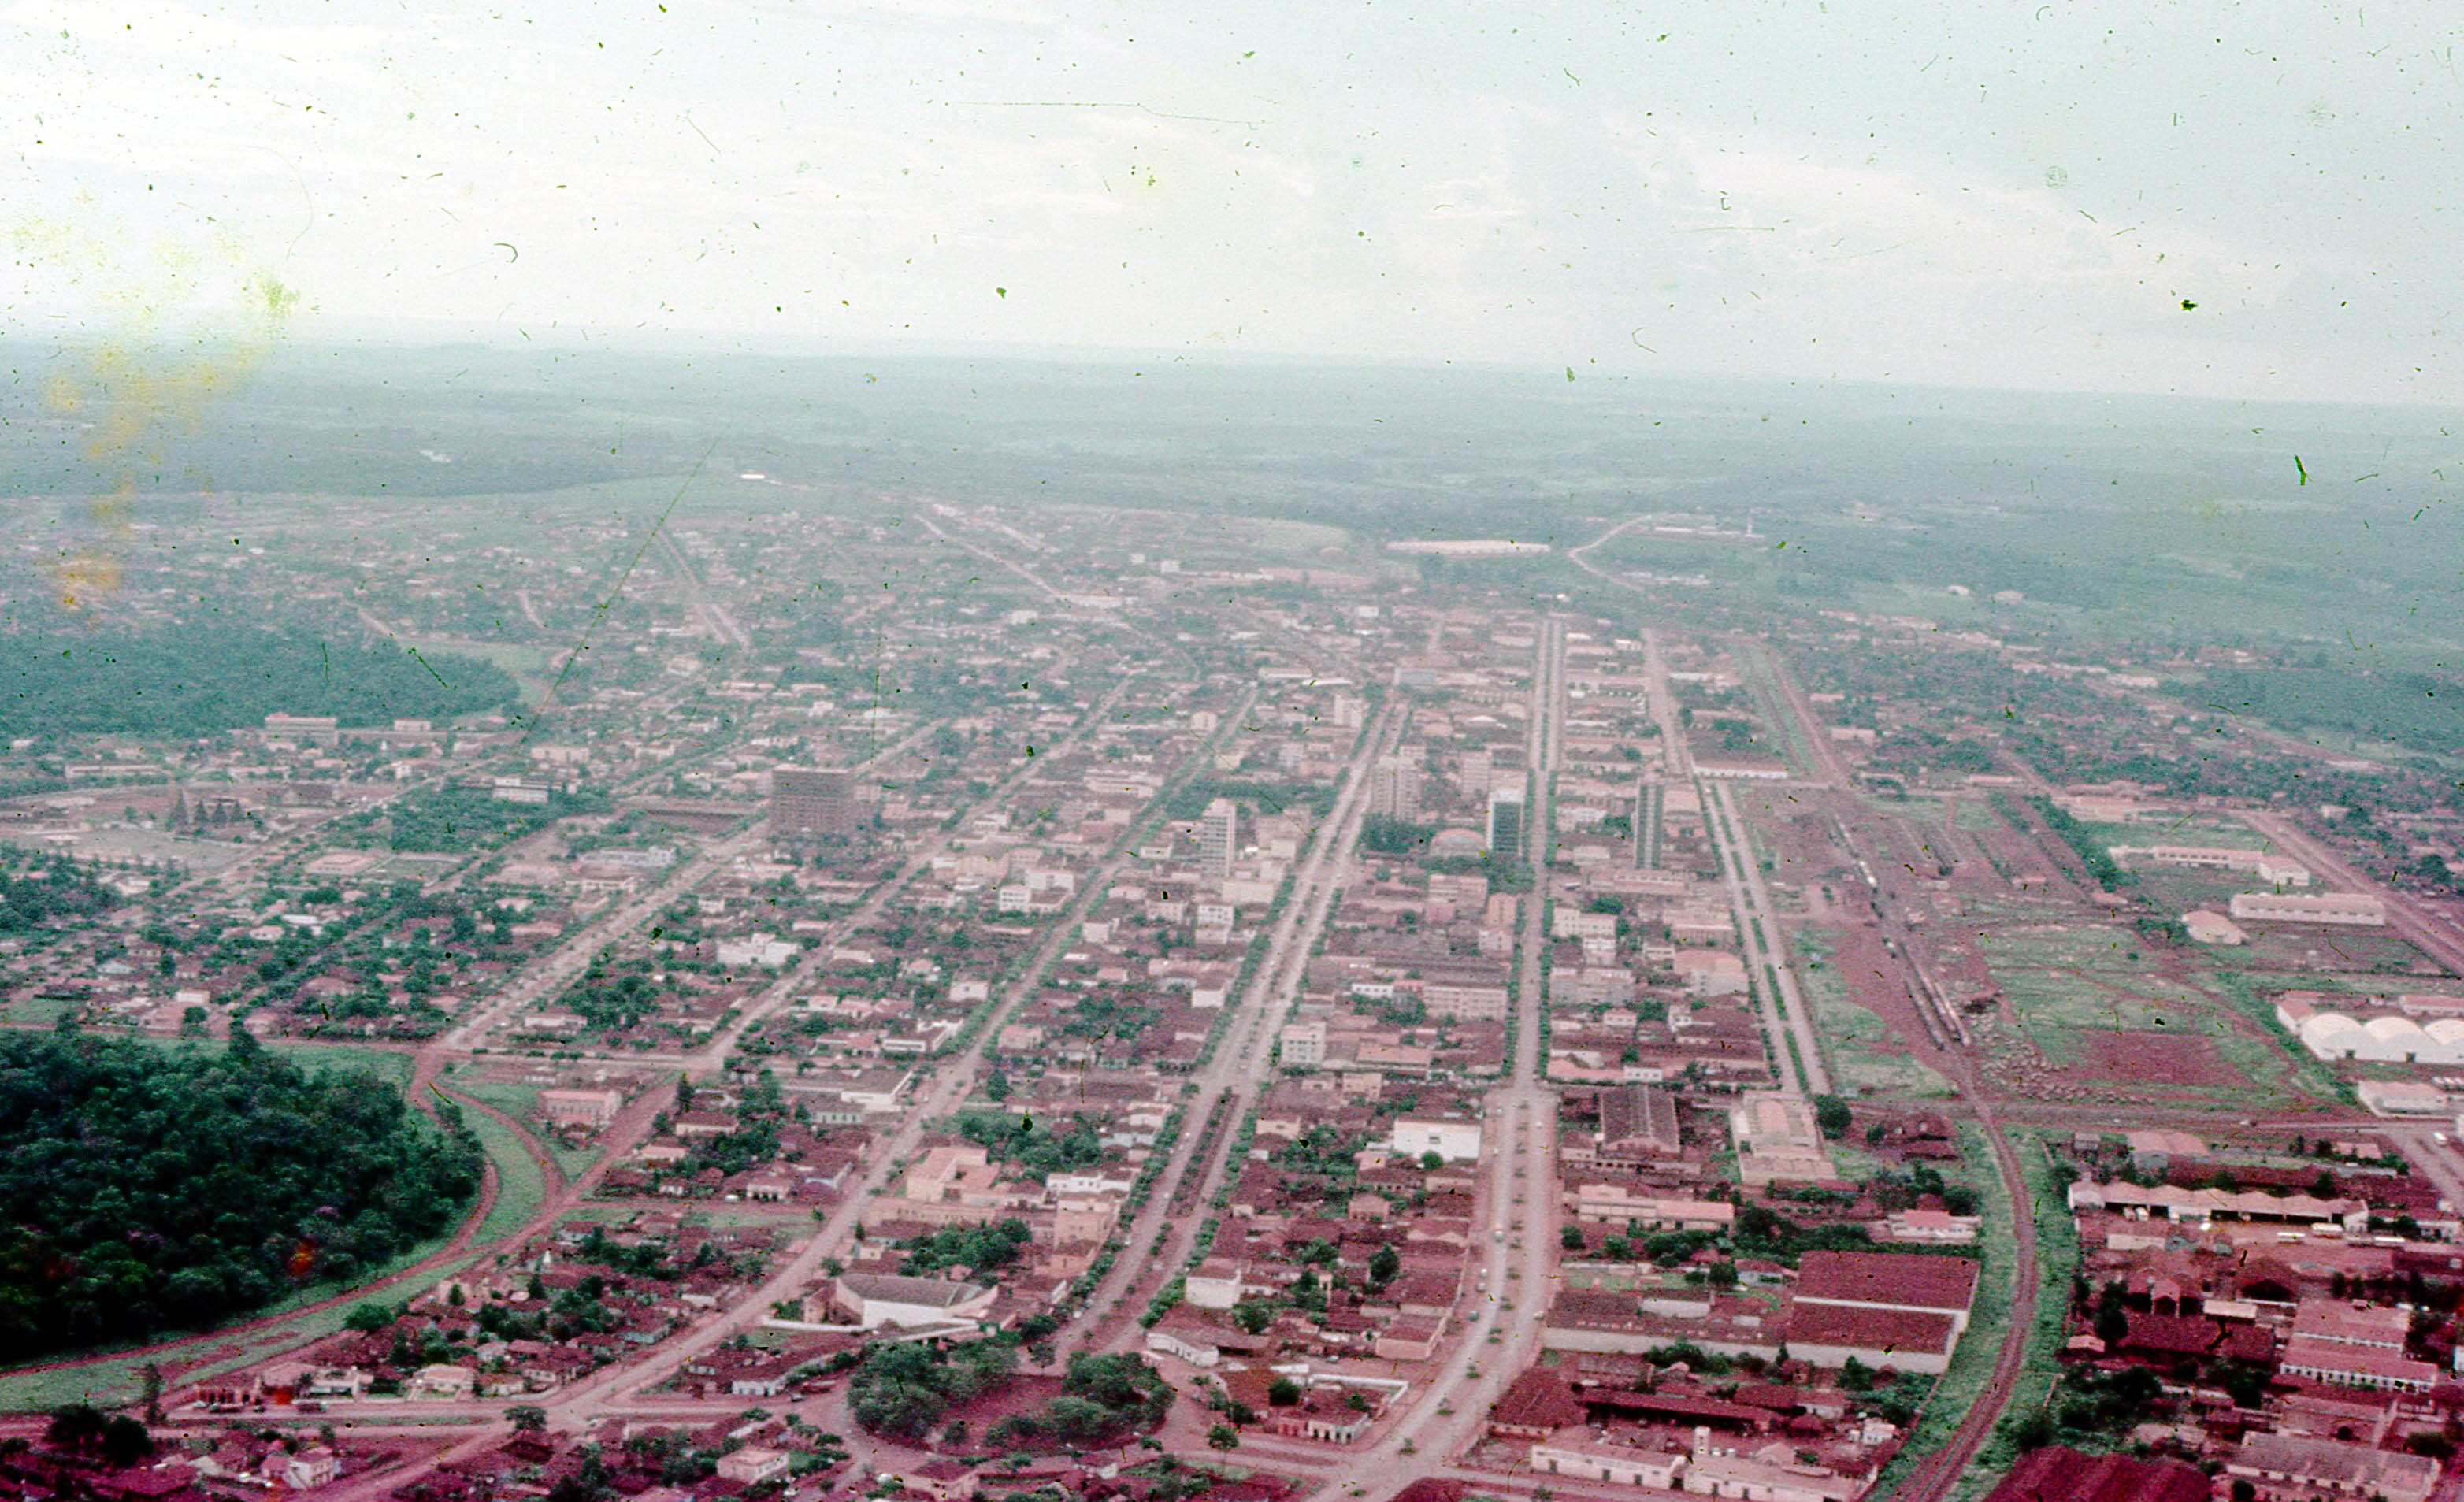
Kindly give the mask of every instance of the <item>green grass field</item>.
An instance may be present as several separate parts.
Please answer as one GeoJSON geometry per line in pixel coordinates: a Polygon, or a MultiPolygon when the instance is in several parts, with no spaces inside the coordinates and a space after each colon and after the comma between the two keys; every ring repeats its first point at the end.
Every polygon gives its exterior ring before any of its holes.
{"type": "Polygon", "coordinates": [[[2273,842],[2237,820],[2206,814],[2123,823],[2093,823],[2082,826],[2101,846],[2173,846],[2264,850],[2273,849],[2273,842]]]}
{"type": "Polygon", "coordinates": [[[1963,831],[1983,832],[2009,828],[1988,800],[1981,798],[1967,798],[1955,801],[1952,806],[1953,826],[1963,831]]]}
{"type": "Polygon", "coordinates": [[[2163,1086],[2186,1102],[2226,1108],[2293,1109],[2340,1098],[2319,1071],[2306,1071],[2270,1026],[2211,968],[2216,958],[2208,951],[2173,951],[2189,965],[2189,979],[2176,982],[2158,972],[2142,939],[2127,930],[2094,923],[2059,929],[1990,929],[1979,938],[1983,953],[2022,1029],[2048,1062],[2061,1068],[2094,1063],[2095,1037],[2119,1033],[2207,1040],[2215,1052],[2215,1083],[2163,1086]],[[2235,1014],[2260,1027],[2236,1026],[2235,1014]]]}
{"type": "Polygon", "coordinates": [[[449,1077],[451,1088],[498,1109],[523,1124],[525,1130],[547,1151],[569,1180],[586,1171],[602,1155],[597,1147],[573,1148],[535,1125],[539,1087],[512,1082],[483,1081],[462,1075],[449,1077]]]}
{"type": "Polygon", "coordinates": [[[1826,961],[1830,947],[1811,929],[1793,936],[1792,941],[1811,961],[1803,967],[1804,991],[1813,1008],[1817,1038],[1836,1090],[1841,1094],[1873,1094],[1902,1099],[1947,1095],[1952,1092],[1942,1075],[1907,1055],[1881,1048],[1889,1031],[1881,1016],[1846,999],[1840,974],[1826,961]]]}
{"type": "Polygon", "coordinates": [[[305,1069],[338,1068],[365,1070],[397,1088],[408,1085],[415,1068],[415,1058],[409,1051],[292,1040],[277,1040],[266,1043],[267,1050],[286,1056],[305,1069]]]}
{"type": "Polygon", "coordinates": [[[545,1175],[513,1130],[479,1113],[465,1111],[465,1119],[498,1169],[498,1197],[477,1233],[480,1244],[492,1244],[514,1234],[536,1215],[546,1195],[545,1175]]]}

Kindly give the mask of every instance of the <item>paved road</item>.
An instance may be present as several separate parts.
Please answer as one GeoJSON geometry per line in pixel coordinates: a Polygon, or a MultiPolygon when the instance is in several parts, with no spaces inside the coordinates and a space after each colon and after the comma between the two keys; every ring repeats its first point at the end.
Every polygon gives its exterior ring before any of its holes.
{"type": "Polygon", "coordinates": [[[1538,631],[1528,748],[1533,786],[1527,811],[1527,856],[1539,879],[1524,899],[1520,935],[1512,1071],[1504,1087],[1487,1097],[1485,1110],[1479,1218],[1473,1224],[1483,1250],[1471,1315],[1442,1357],[1445,1374],[1419,1394],[1407,1395],[1405,1408],[1347,1469],[1347,1475],[1375,1502],[1384,1502],[1415,1478],[1441,1470],[1484,1437],[1488,1411],[1516,1376],[1537,1358],[1550,1299],[1551,1265],[1559,1220],[1554,1164],[1557,1096],[1545,1082],[1546,1058],[1541,1040],[1546,857],[1550,848],[1554,773],[1562,760],[1564,623],[1551,616],[1538,631]]]}
{"type": "MultiPolygon", "coordinates": [[[[1967,1057],[1955,1052],[1936,1054],[1937,1065],[1957,1083],[1988,1138],[2013,1213],[2014,1282],[2009,1327],[1991,1377],[1949,1442],[1901,1484],[1893,1502],[1937,1502],[1956,1483],[2003,1413],[2025,1361],[2039,1278],[2033,1195],[1991,1100],[1976,1091],[1967,1057]]],[[[1751,956],[1762,939],[1750,918],[1771,913],[1767,894],[1760,891],[1760,872],[1737,825],[1732,845],[1721,854],[1751,956]],[[1752,898],[1753,914],[1747,913],[1741,899],[1752,898]]],[[[1647,677],[1671,772],[1691,773],[1692,765],[1661,659],[1656,628],[1644,630],[1647,677]]],[[[1780,988],[1788,1002],[1790,1035],[1797,1037],[1799,1056],[1817,1091],[1827,1090],[1827,1075],[1787,961],[1781,935],[1774,924],[1769,931],[1771,964],[1756,968],[1785,978],[1780,988]]],[[[1819,719],[1782,670],[1785,697],[1810,744],[1826,749],[1819,719]]],[[[1724,786],[1705,796],[1705,829],[1717,828],[1714,807],[1733,826],[1737,817],[1724,786]]],[[[1630,585],[1592,565],[1582,555],[1634,524],[1630,519],[1573,551],[1577,563],[1602,579],[1631,588],[1630,585]]],[[[1782,1033],[1771,1030],[1775,1052],[1782,1033]]]]}
{"type": "MultiPolygon", "coordinates": [[[[899,1128],[871,1152],[863,1182],[848,1190],[814,1236],[762,1281],[716,1314],[629,1361],[614,1363],[537,1400],[555,1426],[578,1427],[605,1414],[676,1399],[649,1394],[693,1358],[768,1318],[775,1303],[799,1296],[822,1274],[823,1264],[842,1247],[869,1209],[870,1198],[887,1188],[928,1130],[965,1101],[1001,1017],[1032,992],[1061,950],[1076,939],[1078,923],[1133,854],[1137,827],[1133,826],[1059,917],[1033,960],[1007,986],[992,1018],[967,1049],[936,1063],[899,1128]]],[[[335,1502],[363,1502],[443,1465],[471,1457],[500,1442],[505,1432],[500,1404],[476,1403],[459,1411],[496,1417],[430,1457],[338,1493],[335,1502]]],[[[1212,740],[1184,759],[1168,786],[1202,770],[1217,747],[1212,740]]],[[[1253,689],[1223,720],[1226,735],[1236,731],[1256,693],[1253,689]]],[[[582,1192],[618,1153],[614,1146],[572,1191],[582,1192]]],[[[523,1234],[551,1223],[563,1209],[561,1204],[537,1217],[523,1234]]],[[[656,1107],[655,1098],[644,1096],[627,1111],[656,1107]]],[[[1081,723],[1091,727],[1102,716],[1089,714],[1081,723]]]]}
{"type": "Polygon", "coordinates": [[[2389,926],[2455,974],[2464,975],[2464,940],[2408,895],[2387,887],[2285,816],[2268,810],[2235,810],[2245,822],[2344,891],[2378,895],[2386,904],[2389,926]]]}
{"type": "Polygon", "coordinates": [[[1737,812],[1731,788],[1723,782],[1701,778],[1696,784],[1703,803],[1705,825],[1723,872],[1744,951],[1746,964],[1784,1092],[1793,1094],[1828,1094],[1832,1089],[1829,1075],[1745,824],[1737,812]]]}
{"type": "Polygon", "coordinates": [[[1321,823],[1247,989],[1234,1001],[1235,1014],[1210,1063],[1194,1077],[1198,1085],[1173,1159],[1155,1180],[1155,1191],[1123,1236],[1124,1252],[1089,1300],[1078,1343],[1088,1349],[1128,1350],[1141,1343],[1142,1331],[1128,1318],[1144,1307],[1133,1295],[1151,1295],[1184,1267],[1216,1191],[1238,1170],[1227,1155],[1243,1120],[1272,1082],[1276,1039],[1302,987],[1309,959],[1353,868],[1353,848],[1368,811],[1369,769],[1400,733],[1405,718],[1400,701],[1392,698],[1361,735],[1341,782],[1335,806],[1321,823]],[[1219,1135],[1204,1142],[1200,1129],[1219,1098],[1229,1099],[1219,1135]],[[1153,1253],[1177,1200],[1190,1207],[1153,1253]],[[1185,1177],[1199,1174],[1195,1190],[1179,1192],[1185,1177]],[[1200,1150],[1208,1155],[1203,1165],[1194,1161],[1200,1150]]]}

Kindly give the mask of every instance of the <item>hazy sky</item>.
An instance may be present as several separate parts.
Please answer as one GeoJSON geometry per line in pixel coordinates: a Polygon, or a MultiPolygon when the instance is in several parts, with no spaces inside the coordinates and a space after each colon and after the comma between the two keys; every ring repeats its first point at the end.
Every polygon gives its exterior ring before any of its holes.
{"type": "Polygon", "coordinates": [[[268,276],[301,296],[286,336],[303,341],[395,332],[504,342],[713,331],[755,348],[869,349],[901,340],[1499,361],[1587,371],[1695,372],[2271,396],[2464,401],[2457,342],[2462,8],[2453,5],[1862,3],[1847,0],[1527,3],[713,3],[83,5],[30,0],[0,8],[0,211],[12,232],[0,333],[62,340],[221,326],[200,313],[268,276]]]}

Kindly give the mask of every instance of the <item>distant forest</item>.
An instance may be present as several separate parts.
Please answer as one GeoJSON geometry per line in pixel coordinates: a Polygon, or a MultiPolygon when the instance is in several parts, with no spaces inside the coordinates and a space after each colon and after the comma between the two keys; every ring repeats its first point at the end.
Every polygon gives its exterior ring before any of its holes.
{"type": "Polygon", "coordinates": [[[2395,743],[2416,750],[2445,754],[2464,744],[2464,685],[2419,673],[2305,668],[2272,670],[2224,670],[2208,673],[2198,686],[2175,691],[2191,701],[2233,715],[2248,715],[2283,730],[2323,729],[2395,743]]]}
{"type": "Polygon", "coordinates": [[[255,1310],[304,1285],[352,1278],[451,1226],[481,1183],[481,1152],[468,1135],[441,1130],[410,1111],[398,1092],[363,1071],[302,1071],[239,1032],[227,1049],[168,1049],[65,1034],[0,1036],[0,1352],[12,1359],[208,1326],[255,1310]]]}
{"type": "Polygon", "coordinates": [[[324,638],[297,628],[263,629],[234,624],[202,624],[170,630],[94,634],[34,630],[0,633],[0,734],[110,733],[200,737],[259,723],[271,712],[336,716],[343,725],[383,725],[397,718],[444,718],[519,704],[519,688],[505,672],[483,660],[448,653],[413,653],[395,647],[324,638]]]}

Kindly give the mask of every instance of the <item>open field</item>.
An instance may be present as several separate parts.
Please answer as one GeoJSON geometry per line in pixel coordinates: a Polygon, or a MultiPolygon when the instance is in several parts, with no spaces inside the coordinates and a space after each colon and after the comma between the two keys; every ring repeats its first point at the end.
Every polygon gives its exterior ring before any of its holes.
{"type": "MultiPolygon", "coordinates": [[[[337,1069],[363,1071],[399,1089],[408,1084],[416,1062],[410,1051],[346,1044],[327,1044],[303,1040],[275,1039],[261,1043],[267,1052],[279,1055],[311,1071],[337,1069]]],[[[151,1047],[169,1049],[188,1047],[218,1050],[228,1046],[223,1040],[189,1038],[151,1033],[120,1033],[115,1035],[151,1047]]]]}
{"type": "MultiPolygon", "coordinates": [[[[2253,923],[2243,925],[2249,941],[2235,951],[2237,962],[2296,972],[2333,971],[2387,976],[2445,974],[2445,970],[2398,935],[2385,930],[2311,925],[2253,923]]],[[[2307,982],[2288,980],[2288,985],[2307,982]]]]}
{"type": "Polygon", "coordinates": [[[537,1214],[546,1193],[545,1175],[513,1131],[483,1113],[465,1111],[465,1118],[497,1167],[499,1188],[496,1200],[479,1229],[479,1243],[490,1244],[513,1234],[537,1214]]]}
{"type": "Polygon", "coordinates": [[[475,1071],[466,1069],[449,1076],[453,1089],[493,1106],[523,1124],[524,1128],[552,1156],[568,1179],[578,1177],[597,1161],[602,1153],[597,1147],[572,1147],[537,1126],[538,1102],[540,1087],[512,1082],[486,1080],[473,1077],[475,1071]]]}
{"type": "Polygon", "coordinates": [[[1955,828],[1972,832],[1988,832],[2007,829],[2008,826],[1989,803],[1980,797],[1955,800],[1952,806],[1952,819],[1955,828]]]}
{"type": "MultiPolygon", "coordinates": [[[[1854,937],[1807,929],[1794,936],[1793,946],[1808,959],[1802,969],[1806,994],[1814,1008],[1816,1032],[1835,1085],[1842,1094],[1870,1094],[1904,1099],[1950,1094],[1950,1086],[1938,1072],[1914,1059],[1906,1041],[1895,1035],[1880,1012],[1849,998],[1857,992],[1859,977],[1848,974],[1838,960],[1838,941],[1845,938],[1849,955],[1859,954],[1872,942],[1861,931],[1854,937]]],[[[1863,977],[1868,984],[1884,983],[1863,977]]]]}
{"type": "Polygon", "coordinates": [[[2303,1071],[2278,1039],[2219,983],[2205,951],[2154,947],[2130,930],[2096,923],[1987,929],[1978,941],[2004,997],[2004,1012],[2030,1048],[2070,1086],[2129,1091],[2135,1099],[2224,1109],[2296,1109],[2337,1097],[2316,1071],[2303,1071]]]}
{"type": "Polygon", "coordinates": [[[2142,847],[2160,846],[2205,847],[2262,850],[2275,849],[2272,841],[2237,820],[2207,813],[2127,823],[2082,823],[2081,827],[2099,845],[2142,847]]]}
{"type": "Polygon", "coordinates": [[[413,1074],[415,1056],[407,1050],[289,1040],[275,1040],[265,1043],[268,1051],[282,1054],[306,1069],[340,1067],[363,1070],[397,1087],[407,1086],[413,1074]]]}

